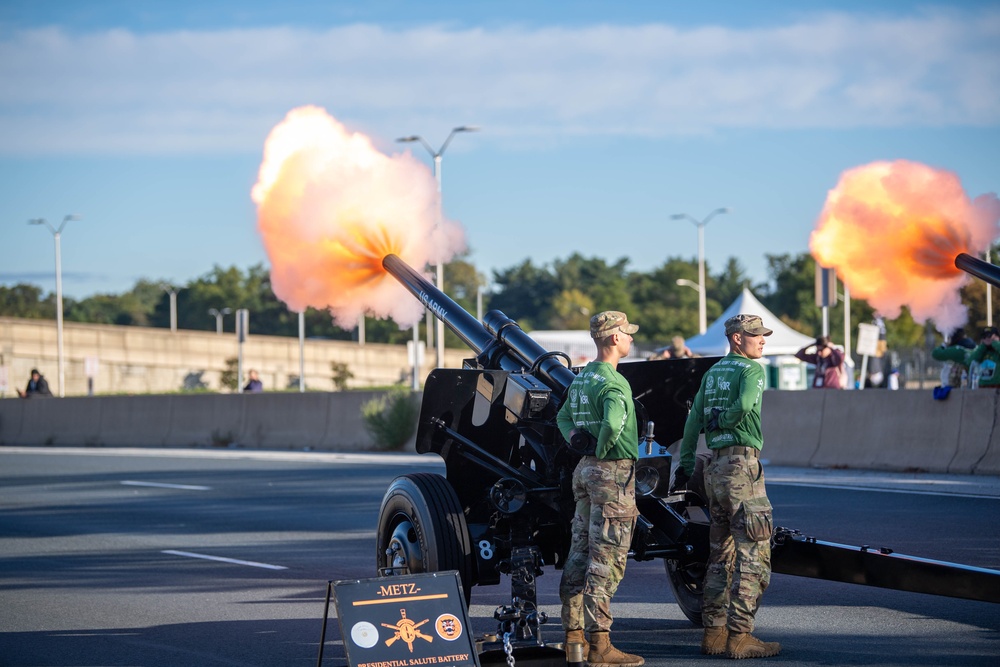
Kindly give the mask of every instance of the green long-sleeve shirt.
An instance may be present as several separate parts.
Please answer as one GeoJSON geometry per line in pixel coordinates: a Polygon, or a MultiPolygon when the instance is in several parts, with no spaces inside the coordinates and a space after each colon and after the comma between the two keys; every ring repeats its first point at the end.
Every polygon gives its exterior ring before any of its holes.
{"type": "Polygon", "coordinates": [[[1000,387],[1000,372],[997,371],[997,367],[1000,362],[1000,341],[993,341],[988,344],[981,343],[969,354],[968,359],[970,366],[974,362],[978,364],[978,384],[979,388],[990,387],[1000,387]]]}
{"type": "Polygon", "coordinates": [[[685,425],[680,454],[680,465],[688,475],[693,473],[699,433],[704,429],[713,408],[721,409],[718,420],[718,429],[706,433],[706,443],[711,450],[734,446],[744,446],[762,449],[763,443],[760,412],[764,381],[764,370],[759,362],[731,352],[712,367],[704,375],[685,425]]]}
{"type": "Polygon", "coordinates": [[[571,430],[585,430],[597,439],[596,457],[607,460],[638,459],[638,438],[636,420],[631,388],[626,379],[607,362],[592,361],[585,366],[571,384],[567,392],[567,396],[557,416],[557,424],[564,438],[569,442],[571,430]]]}

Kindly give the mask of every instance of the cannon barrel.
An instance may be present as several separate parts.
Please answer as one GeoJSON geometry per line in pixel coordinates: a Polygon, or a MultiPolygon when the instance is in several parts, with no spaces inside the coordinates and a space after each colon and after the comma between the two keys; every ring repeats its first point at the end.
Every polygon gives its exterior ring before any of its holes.
{"type": "Polygon", "coordinates": [[[965,253],[961,253],[955,257],[954,263],[957,268],[997,287],[1000,287],[1000,267],[965,253]]]}
{"type": "Polygon", "coordinates": [[[514,321],[498,310],[487,312],[483,324],[395,254],[387,254],[382,261],[383,268],[407,289],[466,344],[476,354],[477,362],[482,368],[515,372],[529,371],[553,390],[561,397],[576,375],[558,360],[557,354],[548,351],[528,336],[514,321]]]}

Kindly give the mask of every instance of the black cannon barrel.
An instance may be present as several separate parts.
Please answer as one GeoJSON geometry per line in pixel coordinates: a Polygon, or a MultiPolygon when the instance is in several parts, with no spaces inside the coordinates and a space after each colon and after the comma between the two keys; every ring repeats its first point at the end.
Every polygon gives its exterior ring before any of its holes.
{"type": "Polygon", "coordinates": [[[412,293],[415,297],[473,350],[483,366],[494,370],[519,371],[531,371],[545,384],[560,394],[569,386],[576,375],[548,351],[528,336],[515,322],[498,310],[491,311],[485,316],[486,326],[479,321],[395,254],[387,254],[382,261],[383,268],[412,293]]]}
{"type": "Polygon", "coordinates": [[[1000,267],[965,253],[961,253],[955,257],[954,263],[956,267],[995,286],[1000,287],[1000,267]]]}
{"type": "Polygon", "coordinates": [[[383,268],[395,278],[415,296],[424,306],[440,319],[453,331],[478,355],[482,353],[492,345],[495,340],[474,317],[436,287],[428,280],[395,254],[387,254],[382,261],[383,268]]]}

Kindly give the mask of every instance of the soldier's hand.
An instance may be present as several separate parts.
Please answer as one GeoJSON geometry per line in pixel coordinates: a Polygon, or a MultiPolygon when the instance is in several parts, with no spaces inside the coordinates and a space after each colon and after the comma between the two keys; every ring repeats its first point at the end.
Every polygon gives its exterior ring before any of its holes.
{"type": "Polygon", "coordinates": [[[711,408],[711,414],[705,426],[705,432],[706,434],[713,431],[719,430],[718,418],[723,410],[719,408],[711,408]]]}
{"type": "Polygon", "coordinates": [[[686,487],[690,480],[690,476],[685,471],[682,467],[678,466],[675,472],[673,484],[671,485],[670,492],[672,493],[682,488],[686,487]]]}

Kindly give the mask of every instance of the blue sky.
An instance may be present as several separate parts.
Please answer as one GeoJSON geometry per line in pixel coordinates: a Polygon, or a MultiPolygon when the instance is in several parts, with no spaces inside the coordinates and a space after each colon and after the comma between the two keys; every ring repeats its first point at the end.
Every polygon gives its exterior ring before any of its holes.
{"type": "Polygon", "coordinates": [[[42,217],[57,225],[67,213],[81,215],[62,232],[64,292],[75,297],[128,290],[138,278],[184,283],[218,266],[267,264],[250,196],[267,134],[292,108],[314,103],[391,154],[408,149],[431,165],[425,150],[393,139],[418,133],[437,148],[455,125],[479,125],[481,132],[456,136],[442,159],[444,213],[464,226],[473,262],[486,274],[530,259],[540,265],[576,252],[614,261],[627,256],[633,269],[650,270],[671,257],[696,257],[696,227],[669,217],[680,212],[701,219],[719,206],[732,209],[706,226],[706,256],[711,271],[735,256],[756,282],[766,278],[765,254],[804,253],[817,217],[843,170],[878,160],[907,159],[956,172],[970,197],[997,190],[1000,174],[1000,7],[997,3],[829,2],[281,2],[5,1],[0,4],[0,284],[31,282],[54,290],[53,238],[27,220],[42,217]]]}

